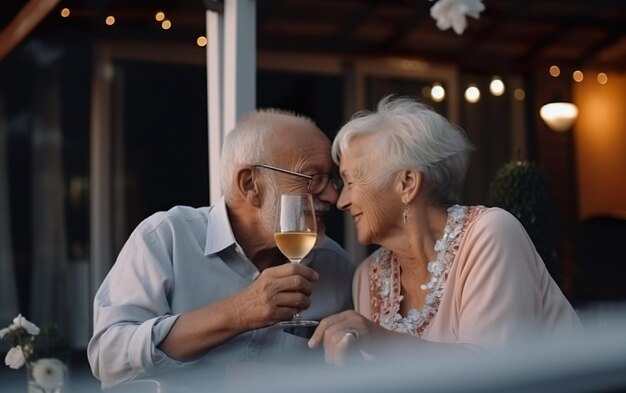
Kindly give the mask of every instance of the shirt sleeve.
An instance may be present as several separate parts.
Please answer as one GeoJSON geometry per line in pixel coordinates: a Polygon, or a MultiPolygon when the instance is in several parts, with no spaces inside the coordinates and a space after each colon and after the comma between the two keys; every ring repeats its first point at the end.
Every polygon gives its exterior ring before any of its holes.
{"type": "Polygon", "coordinates": [[[512,215],[502,209],[489,209],[469,228],[459,253],[459,269],[457,273],[456,303],[459,308],[458,338],[460,343],[475,345],[486,348],[502,346],[522,337],[541,319],[542,307],[541,271],[538,267],[543,264],[524,228],[512,215]]]}
{"type": "Polygon", "coordinates": [[[171,288],[173,275],[171,258],[168,249],[171,242],[164,233],[160,233],[155,230],[143,231],[138,228],[131,236],[120,253],[116,262],[103,282],[94,299],[94,334],[88,345],[88,356],[94,375],[100,379],[104,388],[132,379],[138,375],[149,373],[155,366],[164,367],[181,365],[182,363],[170,358],[156,347],[167,335],[178,316],[172,315],[168,299],[171,288]]]}

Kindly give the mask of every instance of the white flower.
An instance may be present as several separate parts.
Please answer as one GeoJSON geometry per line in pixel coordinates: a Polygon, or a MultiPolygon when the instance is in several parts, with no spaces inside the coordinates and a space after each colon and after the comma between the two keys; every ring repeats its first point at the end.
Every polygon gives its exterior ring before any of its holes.
{"type": "Polygon", "coordinates": [[[7,328],[3,328],[1,329],[0,330],[0,339],[5,338],[3,337],[11,331],[11,329],[7,328]]]}
{"type": "Polygon", "coordinates": [[[53,358],[41,358],[33,364],[32,374],[35,382],[46,390],[54,389],[62,385],[64,381],[64,365],[60,360],[53,358]]]}
{"type": "Polygon", "coordinates": [[[14,317],[13,324],[8,328],[14,330],[20,327],[25,329],[27,333],[33,335],[37,335],[40,333],[40,329],[33,323],[29,321],[24,317],[20,313],[15,319],[14,317]]]}
{"type": "Polygon", "coordinates": [[[5,359],[5,364],[13,369],[18,369],[25,365],[26,360],[24,354],[22,350],[19,346],[15,346],[10,349],[7,353],[5,359]]]}
{"type": "Polygon", "coordinates": [[[467,24],[466,19],[466,14],[477,19],[479,18],[479,13],[483,11],[485,7],[482,3],[482,0],[438,0],[431,8],[430,12],[432,17],[437,21],[437,27],[442,30],[448,30],[451,26],[458,35],[462,34],[465,29],[467,24]]]}

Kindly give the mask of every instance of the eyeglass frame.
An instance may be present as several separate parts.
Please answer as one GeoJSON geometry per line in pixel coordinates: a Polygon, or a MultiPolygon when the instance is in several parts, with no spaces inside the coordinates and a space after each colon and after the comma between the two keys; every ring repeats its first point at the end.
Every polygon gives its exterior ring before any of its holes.
{"type": "Polygon", "coordinates": [[[309,175],[281,168],[265,164],[256,164],[252,167],[259,168],[263,168],[298,177],[308,180],[307,187],[307,191],[313,195],[317,195],[321,193],[325,190],[329,183],[331,183],[339,193],[341,191],[343,184],[342,180],[336,172],[326,173],[318,173],[311,175],[309,175]],[[327,178],[323,188],[317,192],[312,192],[310,189],[311,184],[315,176],[326,176],[327,178]]]}

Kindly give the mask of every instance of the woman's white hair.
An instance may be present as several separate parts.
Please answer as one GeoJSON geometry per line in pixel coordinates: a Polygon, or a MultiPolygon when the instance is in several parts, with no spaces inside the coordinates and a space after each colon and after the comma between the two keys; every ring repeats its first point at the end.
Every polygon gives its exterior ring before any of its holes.
{"type": "MultiPolygon", "coordinates": [[[[222,147],[221,156],[220,179],[224,196],[227,201],[231,199],[237,170],[244,165],[266,164],[273,165],[274,157],[271,156],[269,147],[270,143],[280,143],[276,141],[271,141],[278,122],[286,116],[314,125],[311,119],[284,110],[271,108],[271,109],[256,110],[247,115],[237,126],[226,135],[222,147]]],[[[271,187],[276,187],[273,175],[272,177],[265,170],[262,176],[266,176],[267,184],[271,187]]]]}
{"type": "Polygon", "coordinates": [[[413,169],[423,172],[426,195],[430,202],[447,205],[457,203],[469,162],[469,152],[473,149],[463,131],[429,107],[406,97],[385,96],[379,103],[376,112],[362,111],[355,114],[352,119],[341,128],[332,144],[332,157],[337,165],[341,159],[342,151],[346,150],[350,141],[357,136],[372,136],[370,148],[381,169],[378,181],[382,184],[390,179],[389,173],[396,170],[413,169]]]}

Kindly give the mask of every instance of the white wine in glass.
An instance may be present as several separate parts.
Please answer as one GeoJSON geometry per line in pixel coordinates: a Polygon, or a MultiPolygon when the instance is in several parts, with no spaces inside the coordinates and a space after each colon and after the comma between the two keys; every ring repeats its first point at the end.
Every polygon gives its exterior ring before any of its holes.
{"type": "MultiPolygon", "coordinates": [[[[279,211],[277,215],[274,233],[274,237],[279,250],[293,263],[299,263],[311,250],[315,244],[317,237],[316,218],[312,196],[311,194],[305,194],[290,193],[281,195],[280,200],[279,211]]],[[[290,321],[283,321],[278,324],[282,326],[312,326],[317,325],[318,321],[303,320],[297,312],[290,321]]]]}
{"type": "Polygon", "coordinates": [[[313,247],[316,241],[317,234],[309,232],[278,232],[273,235],[277,245],[281,252],[293,263],[299,263],[310,251],[313,247]]]}

